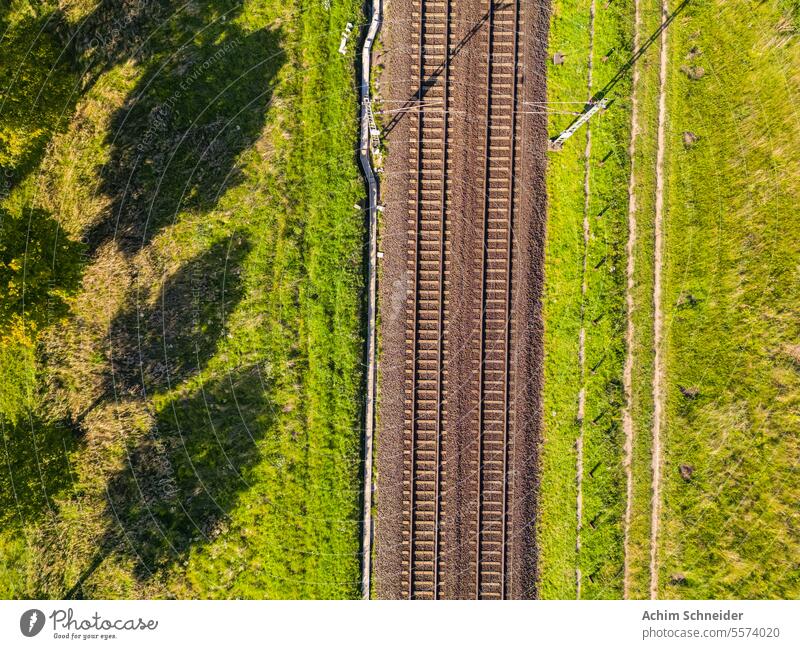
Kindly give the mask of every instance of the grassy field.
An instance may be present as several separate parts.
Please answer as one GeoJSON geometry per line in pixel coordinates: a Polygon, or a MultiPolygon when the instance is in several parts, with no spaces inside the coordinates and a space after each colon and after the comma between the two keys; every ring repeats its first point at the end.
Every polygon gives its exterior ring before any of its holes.
{"type": "Polygon", "coordinates": [[[166,1],[123,6],[119,3],[3,3],[3,43],[34,43],[2,66],[3,103],[0,109],[0,163],[4,169],[2,281],[8,288],[1,315],[3,384],[0,393],[4,469],[0,474],[0,595],[7,597],[193,597],[336,598],[357,596],[359,578],[362,213],[353,207],[364,195],[354,155],[357,107],[352,57],[336,54],[341,26],[360,17],[360,4],[216,0],[191,3],[179,9],[166,1]]]}
{"type": "Polygon", "coordinates": [[[800,570],[794,558],[800,554],[798,461],[800,421],[800,305],[798,301],[800,242],[795,214],[800,203],[800,124],[797,107],[800,96],[800,7],[797,2],[744,3],[715,1],[691,3],[671,34],[669,80],[669,140],[665,286],[667,398],[662,526],[660,548],[660,595],[667,598],[797,598],[800,594],[800,570]],[[693,132],[700,139],[686,148],[683,133],[693,132]],[[680,477],[680,464],[692,468],[690,479],[680,477]]]}
{"type": "MultiPolygon", "coordinates": [[[[622,432],[620,428],[621,375],[624,350],[620,333],[624,328],[624,262],[628,162],[626,141],[629,121],[628,79],[614,87],[612,108],[592,120],[592,148],[588,181],[588,203],[584,188],[586,132],[583,128],[557,153],[550,153],[548,172],[549,215],[546,256],[545,321],[545,442],[543,464],[542,520],[540,535],[542,570],[541,596],[548,598],[575,598],[577,567],[582,572],[581,598],[618,597],[621,591],[622,521],[624,486],[621,460],[622,432]],[[580,389],[584,388],[582,513],[580,553],[576,553],[577,529],[576,443],[582,427],[577,415],[580,389]],[[585,367],[582,373],[578,355],[580,329],[585,328],[585,367]],[[586,211],[590,233],[588,248],[584,247],[583,220],[586,211]],[[582,297],[584,254],[586,258],[586,295],[582,297]]],[[[549,51],[566,54],[564,66],[549,65],[548,89],[551,113],[551,135],[557,134],[575,118],[561,111],[579,111],[588,97],[589,2],[554,2],[549,51]]],[[[630,55],[629,8],[621,5],[596,11],[594,26],[592,95],[601,90],[630,55]]]]}
{"type": "MultiPolygon", "coordinates": [[[[730,598],[798,597],[800,574],[789,558],[798,554],[796,470],[800,355],[798,321],[798,243],[793,228],[800,184],[795,160],[800,141],[796,107],[800,85],[800,6],[778,1],[759,3],[690,2],[669,29],[664,280],[666,407],[662,436],[662,506],[659,539],[659,596],[667,598],[730,598]]],[[[586,297],[581,299],[583,247],[582,232],[585,131],[579,132],[560,153],[550,154],[546,294],[545,439],[541,528],[542,596],[575,597],[575,567],[582,571],[582,597],[621,597],[622,531],[625,491],[619,423],[621,362],[624,352],[624,279],[627,199],[626,176],[632,163],[635,183],[636,244],[634,249],[632,414],[634,427],[632,512],[628,553],[631,598],[648,597],[652,468],[654,215],[660,45],[657,40],[638,62],[639,127],[633,160],[627,160],[630,85],[614,88],[615,104],[592,124],[592,156],[589,169],[589,238],[586,297]],[[583,430],[583,510],[580,551],[576,556],[576,439],[583,430]],[[577,355],[582,302],[586,335],[586,372],[582,379],[577,355]],[[586,412],[582,424],[577,419],[578,393],[586,389],[586,412]]],[[[554,2],[550,50],[567,54],[564,66],[549,66],[550,102],[571,101],[585,93],[589,2],[554,2]]],[[[606,66],[631,50],[632,1],[611,10],[600,3],[595,21],[595,87],[603,85],[606,66]]],[[[639,42],[657,31],[660,21],[660,0],[640,0],[639,42]]],[[[573,118],[556,113],[563,105],[553,103],[550,134],[555,134],[573,118]]]]}

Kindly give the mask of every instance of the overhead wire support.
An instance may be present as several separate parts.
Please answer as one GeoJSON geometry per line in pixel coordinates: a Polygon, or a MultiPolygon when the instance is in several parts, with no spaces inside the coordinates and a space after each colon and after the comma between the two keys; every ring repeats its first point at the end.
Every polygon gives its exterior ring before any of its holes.
{"type": "Polygon", "coordinates": [[[647,50],[669,26],[692,0],[683,0],[679,6],[675,9],[652,35],[635,51],[627,61],[606,84],[603,88],[597,92],[586,106],[583,113],[566,129],[556,137],[549,141],[548,150],[557,151],[561,150],[563,143],[594,115],[600,110],[605,108],[611,103],[608,96],[612,89],[628,72],[647,50]]]}
{"type": "Polygon", "coordinates": [[[598,101],[591,101],[587,106],[583,113],[566,129],[559,135],[550,141],[548,147],[550,151],[557,151],[561,150],[563,143],[577,131],[582,125],[590,120],[592,116],[601,110],[606,108],[608,104],[608,99],[604,97],[598,101]]]}

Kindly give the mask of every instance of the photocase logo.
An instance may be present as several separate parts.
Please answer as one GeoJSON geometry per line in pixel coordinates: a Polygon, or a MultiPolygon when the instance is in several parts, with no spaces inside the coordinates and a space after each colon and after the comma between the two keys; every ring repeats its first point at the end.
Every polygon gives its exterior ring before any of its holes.
{"type": "Polygon", "coordinates": [[[20,619],[20,629],[23,635],[27,637],[32,637],[37,635],[42,629],[45,623],[45,616],[43,612],[37,609],[31,609],[24,612],[20,619]]]}
{"type": "MultiPolygon", "coordinates": [[[[156,631],[160,621],[153,619],[145,619],[141,617],[119,618],[106,618],[96,611],[89,617],[76,617],[75,613],[71,607],[67,609],[54,609],[47,617],[51,620],[55,639],[77,639],[81,637],[85,639],[106,639],[118,637],[116,632],[156,631]]],[[[23,613],[20,619],[20,629],[22,634],[27,637],[34,637],[42,631],[46,621],[46,615],[39,609],[29,609],[23,613]]]]}

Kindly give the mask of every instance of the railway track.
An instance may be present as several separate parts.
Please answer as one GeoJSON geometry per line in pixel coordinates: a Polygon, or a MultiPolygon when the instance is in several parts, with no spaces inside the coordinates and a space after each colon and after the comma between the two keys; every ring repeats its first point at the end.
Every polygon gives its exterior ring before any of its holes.
{"type": "Polygon", "coordinates": [[[476,592],[479,598],[503,599],[508,596],[510,584],[507,549],[510,525],[510,456],[512,444],[513,400],[512,346],[513,322],[511,318],[515,157],[519,4],[514,1],[489,3],[488,38],[486,132],[484,183],[484,257],[481,272],[482,299],[478,399],[480,429],[476,470],[479,476],[479,501],[477,510],[476,569],[476,592]]]}
{"type": "Polygon", "coordinates": [[[408,272],[413,279],[407,307],[405,358],[405,408],[403,442],[403,556],[401,574],[407,598],[436,599],[449,596],[446,583],[468,578],[448,573],[448,548],[459,554],[466,547],[473,581],[471,597],[500,599],[512,596],[509,542],[512,527],[513,395],[513,241],[517,123],[518,51],[522,25],[519,2],[483,2],[484,18],[467,36],[482,39],[481,74],[460,67],[459,53],[464,43],[453,38],[455,0],[420,0],[413,5],[417,27],[413,43],[416,66],[416,101],[436,108],[412,113],[410,156],[413,177],[408,198],[408,272]],[[449,331],[452,250],[451,229],[454,222],[473,218],[482,233],[483,251],[473,269],[478,275],[481,297],[472,304],[475,326],[469,342],[472,373],[466,386],[448,384],[448,362],[454,350],[449,331]],[[485,99],[485,113],[471,118],[485,120],[484,160],[482,167],[483,197],[481,209],[466,214],[453,211],[453,192],[459,189],[451,175],[451,150],[457,147],[451,102],[453,82],[473,84],[485,99]],[[475,484],[471,533],[449,529],[448,495],[468,486],[456,484],[448,470],[447,452],[453,427],[448,419],[448,389],[468,389],[473,403],[469,448],[471,479],[475,484]]]}
{"type": "Polygon", "coordinates": [[[409,597],[431,599],[442,597],[441,578],[445,566],[441,560],[442,528],[441,522],[446,503],[442,497],[444,470],[443,439],[446,420],[446,363],[445,359],[448,273],[447,227],[449,188],[447,175],[450,24],[450,0],[422,1],[419,7],[420,20],[418,38],[415,44],[418,51],[418,102],[440,102],[442,110],[417,112],[411,153],[416,165],[416,175],[410,198],[409,231],[412,248],[409,255],[409,268],[415,279],[407,333],[406,390],[408,404],[405,447],[409,465],[404,482],[404,500],[407,505],[404,538],[408,556],[405,567],[409,597]]]}

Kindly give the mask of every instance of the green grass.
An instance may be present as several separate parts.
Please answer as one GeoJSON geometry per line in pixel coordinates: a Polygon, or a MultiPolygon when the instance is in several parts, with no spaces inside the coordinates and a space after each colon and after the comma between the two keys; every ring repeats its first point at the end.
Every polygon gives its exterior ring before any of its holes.
{"type": "Polygon", "coordinates": [[[796,219],[791,219],[800,199],[800,178],[796,162],[800,144],[796,105],[800,96],[800,40],[795,3],[715,2],[691,4],[671,35],[668,180],[665,285],[666,365],[667,369],[663,515],[660,549],[660,595],[669,598],[797,598],[800,594],[800,571],[794,558],[800,553],[797,470],[800,386],[798,284],[800,241],[796,219]],[[680,68],[689,65],[703,66],[706,75],[693,82],[680,68]],[[684,130],[699,134],[700,140],[686,151],[681,140],[684,130]],[[688,483],[678,475],[679,464],[691,465],[695,472],[688,483]],[[694,400],[682,396],[680,387],[696,387],[700,393],[694,400]],[[685,58],[694,46],[700,51],[691,62],[685,58]]]}
{"type": "MultiPolygon", "coordinates": [[[[594,118],[591,125],[593,138],[588,215],[592,234],[587,253],[587,292],[584,305],[586,336],[586,374],[582,380],[578,356],[579,333],[581,326],[584,190],[586,130],[582,129],[568,141],[561,152],[549,154],[548,195],[549,202],[544,313],[545,323],[545,440],[543,460],[542,519],[540,535],[542,572],[541,595],[546,598],[575,598],[575,568],[582,572],[582,598],[618,597],[621,585],[622,518],[624,489],[621,461],[622,432],[619,423],[623,350],[619,333],[624,330],[624,242],[626,222],[628,160],[626,144],[630,108],[626,99],[628,80],[615,87],[613,108],[594,118]],[[576,443],[580,425],[577,419],[578,395],[582,386],[586,389],[586,410],[584,419],[583,500],[583,522],[580,557],[576,553],[576,443]]],[[[585,101],[587,94],[589,2],[555,2],[553,10],[549,51],[566,53],[565,66],[549,66],[548,87],[552,110],[580,110],[581,105],[554,103],[585,101]]],[[[628,9],[622,6],[596,12],[593,93],[602,88],[629,56],[628,9]]],[[[551,117],[551,136],[567,126],[574,117],[555,113],[551,117]]]]}
{"type": "MultiPolygon", "coordinates": [[[[0,595],[7,597],[357,597],[359,558],[362,213],[352,208],[364,195],[354,157],[356,99],[351,58],[336,54],[341,26],[360,17],[359,4],[264,0],[197,2],[175,15],[170,2],[147,3],[139,13],[116,14],[86,1],[59,12],[55,4],[17,1],[0,5],[3,34],[0,123],[1,210],[0,399],[0,595]]],[[[797,104],[800,93],[800,15],[796,1],[759,3],[694,2],[670,28],[664,296],[667,376],[659,595],[666,598],[796,598],[800,593],[797,472],[800,378],[796,207],[799,201],[797,104]],[[703,66],[703,78],[691,81],[681,67],[703,66]],[[682,144],[684,130],[701,136],[690,149],[682,144]],[[681,463],[694,468],[691,481],[679,477],[681,463]],[[681,395],[680,387],[699,389],[694,399],[681,395]]],[[[576,568],[581,568],[583,598],[621,597],[624,483],[621,424],[630,78],[616,86],[612,108],[592,120],[587,296],[582,300],[585,129],[549,158],[545,302],[545,423],[540,522],[541,597],[574,598],[576,568]],[[576,455],[578,392],[585,387],[582,553],[576,554],[576,455]],[[582,305],[586,330],[586,376],[579,373],[578,346],[582,305]]],[[[640,129],[635,156],[637,227],[633,396],[634,496],[630,549],[631,597],[648,596],[651,479],[653,226],[659,43],[639,61],[640,129]]],[[[589,0],[554,1],[550,49],[568,54],[565,66],[548,66],[550,101],[582,101],[586,96],[589,0]]],[[[599,3],[595,27],[595,89],[609,79],[631,52],[632,3],[599,3]]],[[[642,38],[659,26],[658,1],[642,0],[642,38]]],[[[573,118],[553,113],[550,126],[553,136],[573,118]]]]}
{"type": "MultiPolygon", "coordinates": [[[[584,422],[584,499],[581,569],[583,577],[582,597],[589,599],[620,597],[621,592],[622,528],[625,481],[620,460],[623,441],[620,413],[623,398],[621,376],[624,357],[624,329],[625,244],[627,235],[627,184],[629,165],[626,143],[629,137],[630,107],[630,82],[627,76],[610,91],[615,103],[592,124],[592,154],[590,162],[590,183],[589,218],[591,235],[587,260],[587,291],[585,312],[586,344],[586,408],[584,422]]],[[[593,92],[603,88],[628,58],[630,41],[629,8],[622,6],[605,8],[597,2],[595,25],[593,92]]]]}
{"type": "MultiPolygon", "coordinates": [[[[27,241],[45,245],[52,275],[69,281],[38,300],[37,327],[24,329],[28,361],[18,375],[28,401],[12,415],[4,411],[0,509],[0,594],[7,597],[169,597],[343,598],[359,595],[361,317],[363,214],[352,206],[364,196],[354,154],[357,106],[352,57],[336,53],[342,24],[359,21],[360,7],[356,2],[335,3],[328,11],[318,2],[251,0],[242,4],[222,0],[195,3],[174,15],[171,3],[148,3],[140,13],[122,15],[84,2],[65,15],[47,10],[38,20],[57,20],[61,39],[85,19],[74,48],[65,48],[70,94],[57,103],[65,123],[34,143],[3,203],[5,211],[56,227],[33,229],[27,241]],[[37,234],[54,230],[61,244],[37,234]],[[126,39],[95,38],[119,32],[126,39]]],[[[24,13],[15,2],[9,21],[24,13]]]]}
{"type": "MultiPolygon", "coordinates": [[[[798,239],[789,218],[799,199],[796,153],[800,148],[795,106],[800,88],[797,4],[777,1],[753,7],[721,2],[692,3],[670,29],[667,128],[664,296],[666,347],[666,412],[662,441],[664,449],[663,500],[660,539],[660,596],[668,598],[730,598],[797,597],[800,576],[789,558],[798,554],[796,487],[798,368],[797,267],[798,239]],[[685,66],[702,66],[706,72],[700,80],[689,79],[685,66]],[[700,140],[688,149],[683,143],[684,130],[700,135],[700,140]],[[688,483],[678,475],[681,463],[695,470],[688,483]],[[697,388],[700,396],[687,399],[679,388],[697,388]]],[[[577,371],[577,336],[579,328],[583,150],[586,135],[577,134],[560,153],[550,155],[545,317],[546,326],[545,407],[541,544],[543,597],[574,597],[574,566],[582,568],[584,597],[620,596],[621,528],[625,484],[621,469],[620,392],[618,383],[624,328],[621,277],[589,272],[586,304],[587,368],[606,355],[597,374],[586,374],[587,410],[584,425],[584,521],[580,557],[575,556],[575,473],[576,405],[582,379],[577,371]],[[607,436],[599,435],[591,422],[602,412],[607,436]],[[599,527],[586,526],[596,512],[603,512],[599,527]],[[599,480],[585,477],[599,461],[599,480]],[[599,327],[588,324],[603,312],[599,327]]],[[[639,61],[639,132],[634,160],[637,229],[633,321],[635,329],[632,408],[635,438],[633,461],[634,495],[630,533],[631,598],[648,597],[649,580],[653,342],[653,228],[660,46],[657,41],[639,61]]],[[[588,264],[606,255],[624,273],[626,132],[626,106],[617,104],[593,125],[590,218],[609,203],[624,209],[605,213],[602,224],[593,220],[588,264]],[[610,150],[618,164],[609,168],[593,158],[610,150]]],[[[550,101],[566,101],[581,93],[584,81],[586,3],[555,3],[550,50],[567,52],[567,65],[549,70],[550,101]]],[[[625,20],[598,11],[596,56],[619,35],[618,44],[625,43],[625,20]]],[[[660,1],[641,1],[640,41],[658,29],[660,1]]],[[[553,116],[550,131],[556,134],[570,119],[553,116]]],[[[602,84],[604,67],[597,65],[597,82],[602,84]]],[[[615,93],[623,99],[631,90],[621,87],[615,93]]]]}
{"type": "MultiPolygon", "coordinates": [[[[661,524],[659,538],[659,596],[666,598],[754,598],[798,596],[798,572],[786,558],[797,554],[792,460],[797,455],[797,427],[798,363],[796,359],[797,307],[788,287],[797,284],[797,241],[783,215],[797,205],[797,173],[790,162],[800,143],[794,106],[798,92],[798,33],[793,3],[762,3],[755,11],[741,3],[691,3],[669,29],[664,290],[666,397],[666,414],[662,430],[663,459],[661,524]],[[683,144],[683,132],[698,134],[701,140],[689,147],[683,144]],[[695,65],[705,69],[702,78],[691,80],[686,71],[695,65]],[[684,481],[678,470],[683,463],[694,469],[691,480],[684,481]],[[682,395],[681,387],[700,390],[696,399],[682,395]]],[[[641,113],[635,155],[637,242],[635,251],[633,412],[635,439],[633,463],[634,497],[630,535],[631,598],[649,597],[653,344],[653,231],[657,129],[659,42],[639,62],[640,82],[636,89],[641,113]]],[[[660,2],[642,1],[641,36],[647,37],[658,28],[660,2]]]]}
{"type": "MultiPolygon", "coordinates": [[[[567,142],[563,152],[550,155],[548,166],[548,212],[543,309],[545,327],[544,400],[544,441],[542,462],[541,521],[539,532],[540,554],[541,598],[575,598],[576,526],[575,443],[578,433],[577,411],[580,386],[580,370],[578,360],[581,291],[583,188],[583,166],[581,161],[584,139],[577,136],[567,142]]],[[[548,97],[550,102],[582,100],[585,96],[588,53],[588,4],[585,0],[565,1],[552,4],[550,52],[561,51],[568,55],[564,66],[548,65],[548,97]]],[[[554,135],[568,118],[562,117],[557,120],[551,119],[550,132],[554,135]]]]}

